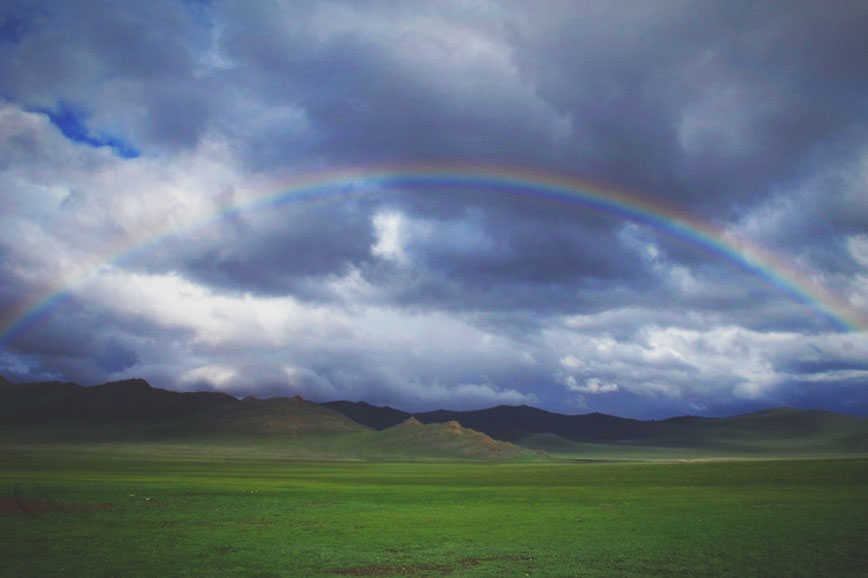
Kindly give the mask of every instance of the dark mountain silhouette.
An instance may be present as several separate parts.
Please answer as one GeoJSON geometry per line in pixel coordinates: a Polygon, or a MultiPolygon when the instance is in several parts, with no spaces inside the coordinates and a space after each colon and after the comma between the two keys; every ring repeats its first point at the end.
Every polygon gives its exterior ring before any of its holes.
{"type": "Polygon", "coordinates": [[[320,404],[326,407],[333,409],[343,414],[357,422],[377,430],[381,430],[392,427],[401,423],[411,417],[409,413],[386,406],[376,406],[363,402],[337,401],[331,401],[320,404]]]}
{"type": "Polygon", "coordinates": [[[198,413],[235,405],[239,401],[228,394],[212,392],[173,392],[152,387],[143,379],[133,379],[86,387],[74,383],[46,382],[9,385],[2,390],[4,402],[0,408],[0,419],[5,424],[28,424],[76,422],[95,424],[118,422],[133,424],[168,422],[198,413]]]}
{"type": "Polygon", "coordinates": [[[440,410],[411,414],[387,406],[383,407],[375,406],[362,402],[335,401],[321,404],[337,410],[358,422],[378,430],[398,424],[412,416],[423,423],[439,423],[455,421],[463,426],[486,434],[498,440],[515,442],[537,433],[552,433],[569,440],[595,442],[618,440],[646,435],[650,423],[595,413],[580,415],[563,415],[524,405],[518,406],[503,405],[481,410],[461,411],[440,410]]]}
{"type": "Polygon", "coordinates": [[[223,406],[206,413],[198,414],[191,419],[188,426],[192,428],[251,434],[340,433],[355,432],[367,428],[336,411],[304,399],[299,396],[288,398],[278,398],[260,399],[248,397],[231,405],[223,406]]]}
{"type": "Polygon", "coordinates": [[[85,387],[72,383],[51,382],[7,385],[0,389],[0,429],[15,430],[68,429],[72,435],[87,437],[158,435],[169,435],[223,432],[256,434],[302,432],[335,433],[368,429],[338,412],[300,398],[238,399],[227,394],[216,392],[175,392],[153,387],[141,378],[85,387]]]}
{"type": "Polygon", "coordinates": [[[489,436],[463,427],[456,423],[427,425],[412,420],[381,431],[375,431],[326,406],[303,399],[299,396],[263,399],[248,397],[241,400],[226,394],[213,392],[174,392],[152,387],[145,380],[135,379],[87,387],[72,383],[51,382],[20,384],[0,381],[0,440],[49,442],[136,441],[187,439],[258,444],[267,438],[278,444],[289,444],[289,451],[308,459],[338,459],[366,457],[377,459],[509,459],[525,457],[539,457],[539,453],[505,442],[492,440],[489,436]]]}
{"type": "Polygon", "coordinates": [[[660,445],[675,444],[699,447],[718,447],[722,448],[752,445],[769,449],[797,447],[808,449],[834,448],[840,451],[855,452],[868,452],[868,419],[850,416],[823,410],[802,410],[780,407],[724,418],[705,418],[693,416],[676,417],[658,422],[650,440],[660,445]]]}
{"type": "Polygon", "coordinates": [[[435,411],[412,414],[388,407],[380,407],[361,402],[338,401],[319,404],[298,398],[240,399],[220,392],[175,392],[153,387],[139,378],[86,387],[73,383],[51,382],[16,384],[0,378],[0,431],[6,439],[72,440],[77,439],[129,439],[209,435],[242,436],[347,435],[345,447],[349,453],[353,444],[379,444],[381,451],[391,446],[411,455],[414,442],[420,455],[508,456],[521,454],[512,444],[561,452],[582,451],[581,444],[709,449],[735,451],[868,453],[868,420],[825,411],[778,408],[725,418],[683,416],[657,421],[641,421],[602,414],[564,415],[526,406],[500,406],[474,411],[435,411]]]}
{"type": "Polygon", "coordinates": [[[499,406],[481,410],[465,411],[441,410],[412,414],[386,407],[378,407],[363,403],[329,402],[329,406],[374,429],[384,429],[400,418],[405,419],[412,415],[423,424],[453,421],[498,440],[521,444],[533,438],[533,445],[527,447],[564,448],[579,443],[726,449],[738,450],[749,448],[774,450],[809,449],[849,452],[868,452],[868,419],[849,416],[827,411],[778,408],[725,418],[710,418],[694,416],[683,416],[657,421],[646,421],[622,418],[598,413],[579,415],[564,415],[526,406],[499,406]]]}
{"type": "Polygon", "coordinates": [[[486,409],[462,412],[441,410],[416,414],[417,418],[424,423],[440,422],[454,420],[469,428],[486,433],[496,439],[508,441],[519,441],[534,433],[552,433],[570,440],[590,442],[601,442],[640,438],[649,434],[649,423],[597,413],[570,416],[551,412],[523,405],[519,406],[501,406],[486,409]]]}

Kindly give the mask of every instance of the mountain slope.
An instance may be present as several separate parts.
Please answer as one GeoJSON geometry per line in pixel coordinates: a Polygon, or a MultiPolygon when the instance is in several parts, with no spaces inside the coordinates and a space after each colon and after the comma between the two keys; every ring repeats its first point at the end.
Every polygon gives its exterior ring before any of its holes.
{"type": "Polygon", "coordinates": [[[167,422],[200,412],[233,405],[238,401],[228,394],[206,392],[182,393],[153,388],[145,380],[134,379],[87,387],[71,383],[49,382],[11,385],[2,390],[4,402],[0,408],[0,419],[6,425],[75,422],[85,422],[93,424],[119,422],[138,424],[167,422]]]}
{"type": "Polygon", "coordinates": [[[799,410],[791,408],[774,408],[726,418],[707,418],[688,416],[659,421],[653,440],[658,443],[678,443],[683,446],[731,448],[748,448],[772,450],[801,449],[806,450],[823,450],[845,452],[868,452],[868,419],[849,416],[822,410],[799,410]]]}
{"type": "Polygon", "coordinates": [[[337,401],[332,401],[319,404],[335,410],[355,421],[368,427],[378,430],[389,428],[399,424],[411,417],[409,413],[386,406],[376,406],[363,402],[337,401]]]}
{"type": "Polygon", "coordinates": [[[424,424],[411,416],[404,422],[376,433],[375,438],[379,449],[386,452],[403,453],[411,451],[420,456],[435,457],[455,457],[475,459],[511,459],[522,457],[539,456],[540,452],[534,452],[510,443],[495,440],[485,434],[463,427],[458,422],[452,421],[442,423],[424,424]]]}
{"type": "Polygon", "coordinates": [[[270,434],[325,433],[334,434],[356,432],[367,428],[336,411],[307,400],[295,395],[291,398],[278,398],[260,399],[248,397],[230,406],[221,407],[212,412],[195,416],[190,423],[190,427],[203,430],[252,434],[270,434]]]}
{"type": "Polygon", "coordinates": [[[239,400],[227,394],[215,392],[175,392],[152,387],[145,380],[135,379],[87,387],[71,383],[46,382],[5,386],[0,390],[0,430],[13,430],[21,434],[31,431],[46,432],[50,435],[62,430],[74,437],[95,438],[149,436],[168,436],[225,433],[265,434],[270,433],[340,433],[368,429],[338,412],[298,398],[245,399],[239,400]]]}
{"type": "Polygon", "coordinates": [[[464,428],[456,423],[424,425],[414,420],[380,431],[374,431],[333,409],[298,397],[259,399],[251,397],[240,400],[226,394],[209,392],[179,393],[152,387],[144,380],[129,380],[86,387],[71,383],[52,382],[24,384],[0,383],[0,442],[24,443],[33,442],[64,443],[89,442],[182,443],[197,446],[224,448],[220,451],[266,451],[301,459],[510,459],[540,455],[512,444],[493,440],[487,435],[464,428]]]}
{"type": "Polygon", "coordinates": [[[516,442],[536,433],[553,433],[566,439],[592,441],[609,441],[644,435],[648,428],[647,422],[595,413],[583,415],[565,415],[527,406],[499,406],[480,410],[462,411],[438,410],[412,414],[386,406],[380,407],[361,402],[332,401],[322,404],[341,412],[358,422],[378,430],[398,424],[412,416],[426,424],[455,421],[466,427],[486,434],[495,439],[516,442]]]}
{"type": "Polygon", "coordinates": [[[590,447],[678,448],[736,453],[868,453],[868,420],[825,411],[779,408],[724,418],[684,416],[657,421],[643,421],[600,414],[564,415],[526,406],[501,406],[465,412],[441,410],[415,414],[359,402],[333,402],[318,404],[298,398],[240,399],[217,392],[174,392],[152,387],[146,381],[135,379],[85,387],[73,383],[49,382],[18,384],[0,380],[0,432],[5,440],[123,440],[215,436],[242,438],[269,436],[279,439],[304,436],[316,447],[312,436],[349,436],[331,445],[341,456],[420,455],[496,457],[522,455],[514,444],[566,453],[583,451],[590,447]]]}
{"type": "MultiPolygon", "coordinates": [[[[551,449],[580,448],[572,444],[607,444],[743,451],[791,452],[868,453],[868,419],[848,416],[827,411],[780,408],[725,418],[685,416],[656,421],[642,421],[595,413],[580,415],[564,415],[526,406],[498,406],[492,408],[470,411],[454,411],[440,410],[415,414],[417,421],[428,424],[454,421],[467,428],[484,433],[497,440],[507,441],[538,448],[551,442],[551,449]]],[[[342,411],[349,407],[348,415],[370,427],[381,429],[382,424],[408,414],[398,410],[345,402],[330,402],[330,406],[342,411]]]]}
{"type": "Polygon", "coordinates": [[[597,413],[573,416],[554,413],[527,406],[501,406],[480,410],[459,412],[441,410],[416,414],[417,418],[424,423],[433,423],[454,420],[469,428],[486,433],[496,439],[507,441],[517,441],[535,433],[553,433],[566,439],[588,441],[611,441],[644,436],[648,428],[647,422],[623,418],[597,413]]]}

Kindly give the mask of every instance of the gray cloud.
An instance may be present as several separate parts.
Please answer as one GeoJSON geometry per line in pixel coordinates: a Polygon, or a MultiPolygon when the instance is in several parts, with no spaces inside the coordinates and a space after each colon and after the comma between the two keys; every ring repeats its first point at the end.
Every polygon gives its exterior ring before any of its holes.
{"type": "Polygon", "coordinates": [[[135,375],[185,390],[204,386],[242,395],[296,393],[322,400],[343,397],[418,409],[529,402],[552,409],[656,417],[680,413],[722,413],[782,404],[865,411],[865,332],[843,333],[841,323],[864,327],[868,305],[868,231],[865,50],[868,10],[859,2],[736,5],[586,2],[540,6],[534,3],[266,2],[151,2],[139,5],[80,0],[68,2],[12,2],[0,10],[0,320],[0,373],[14,379],[70,379],[91,383],[135,375]],[[700,230],[676,233],[664,222],[633,221],[589,206],[459,182],[386,188],[363,180],[314,198],[260,203],[280,183],[352,166],[418,167],[427,164],[512,167],[625,191],[717,232],[702,242],[700,230]],[[752,266],[728,254],[717,236],[743,251],[751,244],[771,252],[752,266]],[[64,132],[55,114],[67,105],[81,115],[83,138],[64,132]],[[112,142],[131,146],[142,155],[127,159],[112,142]],[[59,289],[67,299],[45,307],[59,289]],[[17,324],[24,311],[45,310],[17,324]]]}

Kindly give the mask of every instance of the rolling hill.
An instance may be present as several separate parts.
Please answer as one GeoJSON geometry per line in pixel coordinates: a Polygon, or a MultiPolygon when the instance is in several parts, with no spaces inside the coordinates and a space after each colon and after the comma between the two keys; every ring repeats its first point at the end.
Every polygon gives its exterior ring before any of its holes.
{"type": "Polygon", "coordinates": [[[336,410],[357,422],[377,430],[380,430],[392,427],[405,421],[412,416],[412,414],[386,406],[378,406],[372,405],[366,402],[353,402],[340,400],[342,401],[335,401],[325,402],[320,405],[336,410]]]}
{"type": "Polygon", "coordinates": [[[622,439],[626,437],[641,438],[649,432],[648,422],[623,418],[597,413],[582,415],[563,415],[528,406],[509,406],[503,405],[480,410],[462,411],[438,410],[412,414],[389,407],[374,406],[363,402],[334,401],[321,404],[338,411],[360,423],[375,429],[390,427],[413,416],[423,423],[439,423],[455,421],[466,427],[482,432],[498,440],[516,442],[536,433],[552,433],[569,440],[602,442],[622,439]]]}
{"type": "Polygon", "coordinates": [[[71,383],[50,382],[4,385],[0,392],[0,429],[15,432],[20,436],[30,432],[49,437],[62,430],[74,438],[85,438],[195,435],[199,433],[267,434],[308,433],[344,433],[369,429],[338,412],[300,398],[274,398],[261,400],[250,397],[240,400],[230,395],[217,392],[175,392],[153,387],[141,378],[86,387],[71,383]]]}
{"type": "Polygon", "coordinates": [[[0,423],[7,426],[32,426],[44,424],[60,425],[69,423],[97,425],[115,423],[126,423],[132,427],[150,424],[168,423],[194,414],[233,406],[239,401],[227,394],[207,392],[181,393],[151,387],[144,379],[134,379],[86,387],[74,383],[48,382],[17,384],[7,383],[0,391],[4,402],[0,407],[0,423]]]}
{"type": "Polygon", "coordinates": [[[868,419],[819,410],[800,410],[789,408],[777,408],[724,418],[685,416],[656,421],[628,419],[597,413],[578,415],[564,415],[526,406],[499,406],[475,411],[437,411],[411,414],[390,408],[350,402],[329,402],[324,404],[367,426],[378,429],[412,416],[423,423],[439,423],[452,421],[496,439],[546,451],[582,453],[591,445],[702,449],[743,453],[763,452],[868,453],[868,419]]]}
{"type": "Polygon", "coordinates": [[[226,394],[211,392],[181,393],[152,387],[144,380],[136,379],[85,387],[72,383],[51,382],[16,384],[3,380],[0,384],[0,442],[90,443],[121,442],[215,444],[235,452],[248,449],[262,453],[264,446],[269,454],[308,459],[509,459],[538,456],[537,452],[491,438],[455,423],[424,425],[414,419],[377,432],[331,408],[295,396],[263,399],[248,397],[241,400],[226,394]]]}
{"type": "Polygon", "coordinates": [[[455,421],[439,423],[424,424],[415,418],[411,417],[401,423],[376,433],[379,448],[401,453],[406,453],[424,448],[426,457],[457,457],[475,459],[507,459],[540,454],[542,452],[531,452],[514,444],[495,440],[485,434],[464,427],[455,421]]]}
{"type": "Polygon", "coordinates": [[[86,387],[73,383],[49,382],[14,384],[0,377],[0,435],[3,440],[58,441],[202,439],[243,440],[272,438],[272,443],[304,446],[312,458],[319,452],[335,457],[452,457],[464,459],[507,459],[532,455],[531,450],[542,450],[561,455],[603,454],[637,447],[638,453],[658,452],[671,448],[716,454],[868,454],[868,420],[825,411],[778,408],[723,418],[684,416],[656,421],[628,419],[598,413],[565,415],[527,406],[499,406],[475,411],[435,411],[412,414],[388,407],[380,407],[361,402],[336,401],[319,404],[298,397],[258,399],[250,397],[241,400],[220,392],[176,392],[155,388],[140,378],[86,387]]]}

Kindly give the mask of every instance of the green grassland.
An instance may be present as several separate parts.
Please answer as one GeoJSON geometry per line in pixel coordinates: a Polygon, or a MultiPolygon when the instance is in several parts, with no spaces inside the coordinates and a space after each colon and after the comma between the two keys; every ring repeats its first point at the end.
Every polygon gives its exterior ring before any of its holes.
{"type": "Polygon", "coordinates": [[[221,446],[202,444],[96,444],[0,447],[0,574],[7,576],[572,576],[822,576],[868,575],[868,458],[578,463],[554,460],[509,462],[322,460],[287,459],[277,444],[221,446]]]}

